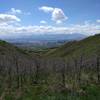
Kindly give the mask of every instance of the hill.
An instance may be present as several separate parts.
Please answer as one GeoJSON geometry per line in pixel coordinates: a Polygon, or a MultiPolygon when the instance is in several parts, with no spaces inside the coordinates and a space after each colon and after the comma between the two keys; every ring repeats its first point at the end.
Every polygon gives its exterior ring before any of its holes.
{"type": "MultiPolygon", "coordinates": [[[[1,58],[3,58],[11,60],[14,60],[16,57],[16,59],[20,59],[25,60],[23,59],[29,60],[33,58],[29,57],[31,56],[27,54],[29,53],[27,53],[23,50],[9,43],[8,43],[5,41],[0,40],[0,60],[1,60],[5,60],[1,58]]],[[[5,63],[6,65],[6,60],[5,63]]],[[[3,61],[1,61],[1,62],[2,62],[3,61]]],[[[10,61],[9,60],[9,62],[10,62],[10,61]]]]}
{"type": "Polygon", "coordinates": [[[95,54],[100,51],[100,34],[96,34],[98,35],[91,36],[82,40],[78,41],[75,41],[69,42],[65,44],[64,45],[59,47],[59,48],[50,49],[45,55],[45,56],[56,57],[62,57],[73,56],[71,55],[77,56],[81,54],[84,54],[88,56],[91,55],[95,54]]]}
{"type": "Polygon", "coordinates": [[[100,34],[93,36],[87,38],[83,40],[70,42],[58,48],[44,49],[46,50],[40,51],[27,51],[18,48],[4,41],[0,41],[0,99],[3,100],[75,100],[100,100],[100,58],[99,54],[100,48],[100,34]],[[81,55],[83,55],[81,59],[77,58],[81,55]],[[85,58],[83,57],[88,55],[89,59],[85,58]],[[66,60],[68,57],[72,58],[70,61],[70,59],[66,60]],[[74,55],[76,58],[73,59],[73,57],[74,55]]]}

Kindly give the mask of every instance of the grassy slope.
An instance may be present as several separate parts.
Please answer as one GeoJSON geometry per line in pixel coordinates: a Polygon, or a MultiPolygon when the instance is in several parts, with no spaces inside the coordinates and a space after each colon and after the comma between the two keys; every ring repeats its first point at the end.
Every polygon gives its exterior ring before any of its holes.
{"type": "Polygon", "coordinates": [[[28,52],[28,50],[25,50],[17,47],[5,41],[0,40],[0,55],[4,55],[14,57],[12,56],[17,56],[21,57],[19,56],[23,57],[27,59],[32,59],[32,57],[34,57],[38,56],[38,53],[36,52],[32,52],[32,56],[31,53],[28,52]]]}
{"type": "MultiPolygon", "coordinates": [[[[100,100],[100,86],[92,85],[92,84],[88,86],[85,87],[85,92],[86,90],[87,95],[83,95],[85,94],[79,96],[76,92],[76,94],[64,93],[53,93],[49,91],[47,91],[47,88],[45,84],[44,85],[38,84],[40,85],[30,87],[30,86],[27,85],[26,87],[21,90],[16,90],[15,88],[14,92],[8,93],[5,94],[4,100],[100,100]]],[[[46,52],[46,56],[59,57],[59,56],[62,57],[67,57],[69,54],[69,56],[75,54],[73,55],[78,55],[82,53],[85,53],[89,55],[94,54],[99,50],[100,50],[100,35],[95,35],[97,36],[90,37],[78,42],[71,42],[64,45],[58,48],[54,48],[47,51],[49,52],[46,52]]],[[[22,55],[26,55],[24,51],[15,47],[14,46],[3,41],[0,41],[0,54],[5,53],[10,54],[8,55],[12,54],[12,55],[17,53],[22,55]]]]}
{"type": "Polygon", "coordinates": [[[76,55],[84,54],[89,55],[97,53],[99,50],[100,52],[100,34],[93,36],[87,38],[80,41],[76,41],[70,42],[58,48],[52,49],[48,51],[45,55],[45,56],[56,57],[65,57],[73,55],[78,56],[76,55]]]}

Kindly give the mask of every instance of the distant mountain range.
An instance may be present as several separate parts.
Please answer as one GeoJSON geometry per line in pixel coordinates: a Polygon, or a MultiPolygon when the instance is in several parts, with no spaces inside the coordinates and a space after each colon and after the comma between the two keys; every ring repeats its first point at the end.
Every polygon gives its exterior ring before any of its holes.
{"type": "Polygon", "coordinates": [[[69,40],[78,40],[82,39],[86,37],[86,35],[75,33],[73,34],[37,34],[29,36],[17,37],[12,37],[6,38],[8,37],[4,38],[0,38],[6,40],[9,42],[22,42],[20,43],[24,42],[28,42],[30,43],[34,42],[32,43],[39,41],[56,41],[69,40]]]}
{"type": "Polygon", "coordinates": [[[6,38],[3,38],[3,40],[7,40],[5,41],[12,43],[17,46],[19,47],[26,48],[33,48],[31,49],[36,48],[42,48],[55,47],[63,44],[69,41],[78,40],[84,39],[86,36],[82,34],[78,34],[76,33],[74,34],[39,34],[35,35],[37,34],[34,35],[21,37],[6,38]]]}

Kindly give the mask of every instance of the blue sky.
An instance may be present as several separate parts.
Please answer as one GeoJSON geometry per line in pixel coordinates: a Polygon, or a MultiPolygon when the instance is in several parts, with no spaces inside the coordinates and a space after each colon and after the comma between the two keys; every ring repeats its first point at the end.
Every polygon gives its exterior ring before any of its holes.
{"type": "Polygon", "coordinates": [[[49,34],[56,33],[63,33],[67,34],[72,33],[93,34],[98,33],[100,32],[100,0],[0,0],[0,36],[6,36],[11,35],[13,36],[17,34],[18,35],[27,35],[38,34],[51,33],[49,34]]]}

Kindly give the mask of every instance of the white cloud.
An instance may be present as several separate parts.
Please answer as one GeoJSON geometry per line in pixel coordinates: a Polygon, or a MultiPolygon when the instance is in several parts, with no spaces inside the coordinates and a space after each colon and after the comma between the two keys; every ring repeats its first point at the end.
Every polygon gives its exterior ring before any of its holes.
{"type": "MultiPolygon", "coordinates": [[[[67,34],[78,33],[89,34],[87,35],[91,34],[100,33],[100,25],[97,23],[92,23],[85,21],[85,23],[81,24],[76,24],[68,26],[62,26],[64,27],[58,26],[50,26],[45,23],[47,22],[43,20],[41,21],[40,22],[40,23],[45,24],[47,25],[38,26],[34,25],[23,26],[18,22],[22,21],[16,16],[11,14],[0,14],[0,37],[3,36],[17,36],[15,35],[20,36],[25,35],[40,34],[67,34]]],[[[54,11],[52,12],[53,16],[52,14],[52,20],[56,21],[58,23],[63,23],[61,22],[67,19],[67,18],[61,9],[57,8],[54,8],[54,11]]]]}
{"type": "Polygon", "coordinates": [[[100,23],[100,19],[99,19],[95,21],[98,23],[100,23]]]}
{"type": "Polygon", "coordinates": [[[38,9],[47,13],[49,12],[53,12],[54,8],[53,7],[43,6],[38,9]]]}
{"type": "Polygon", "coordinates": [[[59,24],[60,22],[61,24],[63,20],[64,21],[68,19],[67,15],[66,17],[63,11],[61,10],[63,9],[55,8],[53,12],[52,13],[52,20],[59,24]]]}
{"type": "Polygon", "coordinates": [[[19,9],[12,8],[7,12],[6,13],[13,15],[21,14],[26,15],[31,15],[31,13],[29,12],[23,12],[23,11],[19,9]]]}
{"type": "Polygon", "coordinates": [[[60,27],[54,26],[46,26],[48,25],[44,26],[38,26],[34,25],[26,26],[16,26],[9,24],[8,25],[6,24],[0,26],[0,36],[20,36],[24,35],[23,36],[27,35],[38,34],[67,34],[78,33],[90,35],[93,34],[100,33],[100,25],[96,24],[89,24],[89,23],[87,24],[86,23],[79,25],[80,24],[71,25],[68,27],[62,27],[58,26],[60,27]]]}
{"type": "Polygon", "coordinates": [[[55,22],[57,23],[55,24],[61,24],[63,22],[59,20],[55,22]]]}
{"type": "Polygon", "coordinates": [[[12,9],[8,12],[11,14],[22,14],[22,11],[20,9],[10,8],[12,9]]]}
{"type": "Polygon", "coordinates": [[[43,24],[47,24],[47,22],[43,20],[41,20],[40,23],[43,24]]]}
{"type": "Polygon", "coordinates": [[[14,15],[4,14],[0,14],[0,23],[6,23],[19,22],[20,20],[20,19],[14,15]]]}
{"type": "Polygon", "coordinates": [[[46,6],[43,6],[38,9],[45,12],[45,13],[49,13],[50,11],[51,15],[51,19],[57,23],[58,24],[59,24],[68,19],[68,17],[64,14],[63,10],[59,8],[55,8],[46,6]]]}

